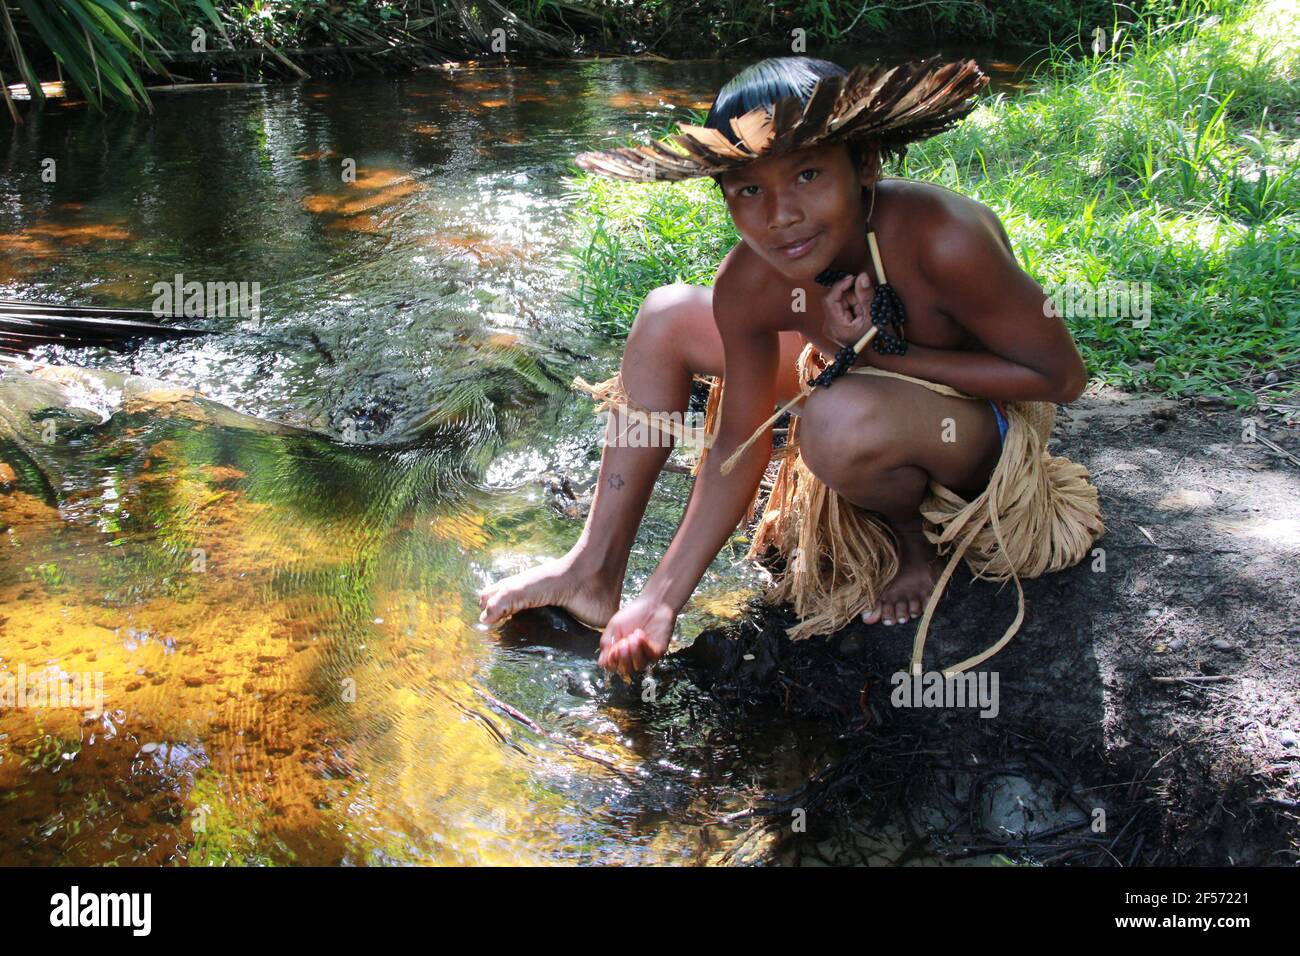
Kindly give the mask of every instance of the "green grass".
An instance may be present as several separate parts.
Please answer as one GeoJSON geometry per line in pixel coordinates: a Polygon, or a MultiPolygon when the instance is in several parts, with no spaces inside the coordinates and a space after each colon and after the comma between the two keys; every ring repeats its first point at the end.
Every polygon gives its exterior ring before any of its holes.
{"type": "MultiPolygon", "coordinates": [[[[1243,4],[1202,0],[1183,3],[1172,19],[1133,38],[1125,35],[1099,55],[1071,60],[1058,48],[1025,94],[989,96],[969,119],[945,135],[912,147],[901,169],[887,172],[952,188],[990,206],[1005,224],[1021,264],[1042,285],[1150,282],[1151,323],[1137,329],[1129,319],[1066,317],[1094,378],[1126,388],[1218,396],[1248,406],[1259,378],[1273,370],[1284,376],[1300,364],[1300,240],[1300,147],[1296,139],[1300,90],[1300,0],[1243,4]]],[[[580,279],[574,301],[604,333],[625,334],[646,291],[675,279],[709,283],[722,256],[737,239],[720,196],[709,179],[680,184],[625,184],[578,172],[570,184],[580,239],[573,261],[580,279]]]]}
{"type": "Polygon", "coordinates": [[[718,264],[739,238],[712,179],[700,179],[674,184],[630,183],[584,174],[571,197],[575,202],[575,217],[584,237],[571,261],[579,284],[575,299],[597,330],[610,335],[625,335],[645,294],[658,285],[679,281],[711,285],[718,264]]]}

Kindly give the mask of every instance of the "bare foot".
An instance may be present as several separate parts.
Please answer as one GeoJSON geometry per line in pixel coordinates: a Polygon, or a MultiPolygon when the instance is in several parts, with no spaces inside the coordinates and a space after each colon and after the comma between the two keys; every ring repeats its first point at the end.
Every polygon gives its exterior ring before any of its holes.
{"type": "Polygon", "coordinates": [[[871,624],[881,621],[886,625],[906,623],[910,618],[919,618],[939,576],[935,548],[919,529],[898,533],[900,568],[896,575],[884,589],[876,606],[862,616],[864,623],[871,624]]]}
{"type": "Polygon", "coordinates": [[[518,573],[487,586],[479,592],[480,622],[490,625],[527,608],[550,606],[561,606],[581,622],[596,629],[602,629],[619,607],[620,588],[604,584],[605,579],[587,571],[569,554],[518,573]]]}

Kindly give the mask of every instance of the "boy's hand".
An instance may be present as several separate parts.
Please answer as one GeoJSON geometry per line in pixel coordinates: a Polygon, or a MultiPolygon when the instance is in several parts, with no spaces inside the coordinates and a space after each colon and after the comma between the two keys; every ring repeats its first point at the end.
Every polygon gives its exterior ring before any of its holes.
{"type": "Polygon", "coordinates": [[[853,345],[871,328],[870,305],[873,287],[869,276],[864,272],[854,276],[847,276],[831,287],[824,300],[824,334],[839,346],[853,345]]]}
{"type": "Polygon", "coordinates": [[[634,673],[649,666],[663,656],[670,641],[678,612],[669,605],[642,594],[610,618],[601,636],[598,663],[604,669],[616,672],[630,679],[634,673]]]}

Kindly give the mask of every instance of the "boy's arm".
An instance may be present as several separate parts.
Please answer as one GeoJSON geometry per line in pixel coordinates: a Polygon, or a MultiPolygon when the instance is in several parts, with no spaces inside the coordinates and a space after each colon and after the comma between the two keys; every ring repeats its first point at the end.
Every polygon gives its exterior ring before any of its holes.
{"type": "Polygon", "coordinates": [[[744,280],[720,269],[714,288],[714,317],[723,343],[725,384],[715,438],[696,477],[681,524],[659,564],[642,588],[642,595],[659,599],[679,612],[741,519],[763,476],[772,452],[772,432],[770,427],[746,451],[729,474],[721,474],[720,465],[774,412],[780,343],[777,329],[764,327],[758,311],[747,305],[753,293],[735,287],[744,280]]]}
{"type": "Polygon", "coordinates": [[[930,281],[938,308],[977,338],[987,351],[967,351],[926,348],[910,342],[906,356],[883,356],[869,349],[869,360],[873,365],[948,385],[974,396],[1006,401],[1047,401],[1067,403],[1077,398],[1087,383],[1086,368],[1063,320],[1046,312],[1047,293],[1017,264],[1010,250],[985,222],[949,214],[938,217],[917,265],[930,281]]]}
{"type": "Polygon", "coordinates": [[[774,410],[780,343],[775,325],[765,324],[761,310],[752,308],[755,292],[736,271],[729,274],[725,263],[714,285],[714,315],[724,346],[724,391],[714,440],[696,477],[680,526],[658,565],[637,596],[610,618],[601,636],[599,666],[629,676],[657,660],[667,650],[677,615],[729,536],[736,529],[761,480],[771,454],[772,439],[770,426],[746,451],[729,474],[721,475],[720,466],[774,410]]]}

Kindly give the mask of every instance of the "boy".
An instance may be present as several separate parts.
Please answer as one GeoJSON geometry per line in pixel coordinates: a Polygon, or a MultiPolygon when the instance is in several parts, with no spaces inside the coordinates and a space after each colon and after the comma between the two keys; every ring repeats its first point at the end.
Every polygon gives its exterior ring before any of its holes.
{"type": "MultiPolygon", "coordinates": [[[[786,454],[749,554],[756,558],[768,544],[783,552],[789,565],[768,599],[792,599],[802,621],[790,636],[833,632],[854,616],[891,626],[924,615],[912,659],[918,674],[922,641],[938,596],[935,542],[954,550],[943,583],[963,553],[978,573],[1015,580],[1077,562],[1104,529],[1082,467],[1046,455],[1041,410],[1076,399],[1086,383],[1086,370],[1065,326],[1046,309],[1043,289],[1018,267],[998,218],[983,205],[940,187],[880,176],[882,154],[902,155],[907,143],[941,131],[969,112],[987,79],[973,62],[846,70],[824,60],[787,56],[756,63],[722,87],[703,128],[682,126],[678,153],[658,144],[579,155],[577,163],[592,171],[627,179],[715,177],[741,240],[724,258],[711,289],[678,284],[652,290],[637,313],[618,376],[596,386],[574,381],[621,415],[686,409],[693,375],[714,376],[705,428],[713,443],[696,467],[696,480],[677,534],[638,597],[618,608],[628,552],[668,448],[605,446],[591,511],[580,539],[564,557],[497,582],[480,592],[481,621],[491,624],[528,606],[559,605],[602,631],[599,664],[626,676],[655,662],[666,651],[677,615],[724,543],[750,511],[772,454],[771,409],[803,397],[786,454]],[[836,355],[851,373],[812,388],[807,383],[836,355]],[[879,332],[859,353],[844,352],[874,325],[879,332]],[[905,306],[891,313],[888,301],[895,293],[905,306]]],[[[993,648],[951,670],[963,670],[1001,648],[1020,622],[993,648]]]]}

